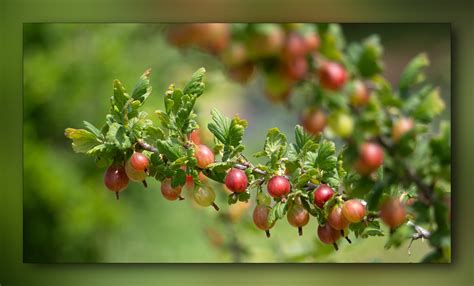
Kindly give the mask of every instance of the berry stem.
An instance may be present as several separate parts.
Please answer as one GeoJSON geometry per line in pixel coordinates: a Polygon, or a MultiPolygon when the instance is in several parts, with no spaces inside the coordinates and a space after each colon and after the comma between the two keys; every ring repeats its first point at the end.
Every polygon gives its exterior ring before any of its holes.
{"type": "Polygon", "coordinates": [[[178,200],[184,200],[185,198],[183,196],[179,195],[178,198],[178,200]]]}
{"type": "Polygon", "coordinates": [[[339,248],[338,247],[337,243],[335,242],[334,241],[333,246],[336,251],[338,251],[339,248]]]}
{"type": "Polygon", "coordinates": [[[219,211],[219,208],[215,202],[214,202],[210,205],[217,211],[219,211]]]}
{"type": "Polygon", "coordinates": [[[119,192],[115,192],[116,200],[119,200],[119,192]]]}
{"type": "Polygon", "coordinates": [[[302,236],[303,235],[303,231],[302,227],[298,227],[298,232],[299,236],[302,236]]]}
{"type": "Polygon", "coordinates": [[[270,238],[270,232],[271,231],[267,230],[264,232],[266,233],[266,237],[269,238],[270,238]]]}
{"type": "Polygon", "coordinates": [[[147,180],[143,180],[142,182],[145,188],[149,187],[148,186],[147,182],[145,181],[147,180]]]}

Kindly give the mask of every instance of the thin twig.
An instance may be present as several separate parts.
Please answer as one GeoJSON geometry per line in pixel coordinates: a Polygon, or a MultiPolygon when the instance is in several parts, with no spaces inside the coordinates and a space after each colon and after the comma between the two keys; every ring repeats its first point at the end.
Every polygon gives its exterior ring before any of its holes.
{"type": "Polygon", "coordinates": [[[240,164],[238,163],[233,166],[238,169],[245,170],[250,168],[252,172],[262,175],[267,175],[267,172],[255,167],[251,167],[250,165],[240,164]]]}
{"type": "Polygon", "coordinates": [[[417,225],[411,221],[408,221],[407,224],[408,225],[413,227],[416,232],[412,235],[408,248],[408,255],[411,255],[411,247],[414,240],[422,239],[423,240],[428,238],[431,236],[431,232],[422,227],[418,225],[417,225]]]}
{"type": "Polygon", "coordinates": [[[432,202],[433,188],[425,184],[421,178],[417,176],[415,172],[406,168],[405,169],[405,173],[408,179],[414,183],[418,188],[421,192],[422,196],[421,197],[424,202],[428,204],[431,204],[432,202]]]}
{"type": "Polygon", "coordinates": [[[155,147],[147,143],[142,139],[138,139],[137,141],[138,145],[141,145],[139,146],[143,148],[142,149],[155,153],[158,153],[158,149],[155,147]]]}

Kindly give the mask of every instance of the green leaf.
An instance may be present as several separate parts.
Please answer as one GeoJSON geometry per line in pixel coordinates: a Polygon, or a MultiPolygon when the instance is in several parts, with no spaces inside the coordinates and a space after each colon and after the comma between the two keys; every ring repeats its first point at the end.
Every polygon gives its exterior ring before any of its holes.
{"type": "Polygon", "coordinates": [[[114,92],[112,97],[111,98],[112,109],[115,106],[120,113],[126,103],[130,98],[131,97],[127,94],[125,89],[119,80],[115,80],[113,83],[113,86],[114,92]]]}
{"type": "Polygon", "coordinates": [[[295,139],[296,143],[294,147],[295,147],[295,150],[299,153],[305,153],[311,151],[316,151],[318,145],[315,141],[316,139],[314,136],[304,131],[303,127],[299,125],[296,125],[295,130],[295,139]]]}
{"type": "Polygon", "coordinates": [[[340,153],[337,158],[337,173],[339,177],[339,178],[343,179],[347,175],[347,171],[344,168],[344,163],[343,152],[340,152],[340,153]]]}
{"type": "Polygon", "coordinates": [[[160,110],[156,110],[155,113],[158,117],[162,126],[168,129],[172,128],[171,127],[171,123],[170,118],[167,113],[164,112],[160,110]]]}
{"type": "Polygon", "coordinates": [[[141,103],[143,103],[150,94],[151,94],[152,88],[150,84],[149,78],[151,70],[152,69],[147,69],[139,79],[134,88],[132,92],[132,98],[139,101],[141,103]]]}
{"type": "Polygon", "coordinates": [[[97,138],[101,138],[102,136],[102,134],[100,130],[90,123],[86,121],[83,121],[84,124],[86,128],[94,134],[97,138]]]}
{"type": "Polygon", "coordinates": [[[450,165],[451,159],[451,130],[450,123],[446,121],[442,121],[440,125],[438,134],[433,137],[429,142],[430,150],[431,155],[439,160],[441,164],[446,165],[450,165]]]}
{"type": "Polygon", "coordinates": [[[283,201],[279,201],[273,206],[269,213],[268,220],[269,225],[271,225],[277,220],[283,218],[286,213],[288,206],[288,201],[284,202],[283,201]]]}
{"type": "Polygon", "coordinates": [[[243,192],[238,195],[238,200],[242,202],[248,202],[248,199],[249,201],[251,194],[250,196],[250,192],[246,191],[247,192],[243,192]]]}
{"type": "Polygon", "coordinates": [[[150,125],[145,128],[144,138],[149,142],[155,142],[160,139],[164,139],[164,132],[161,128],[153,126],[154,125],[150,125]]]}
{"type": "Polygon", "coordinates": [[[318,25],[319,34],[320,38],[320,43],[319,52],[327,58],[330,59],[339,61],[343,59],[343,55],[342,50],[345,45],[345,40],[340,25],[336,24],[323,25],[325,26],[318,25]]]}
{"type": "MultiPolygon", "coordinates": [[[[312,216],[319,217],[323,217],[323,215],[320,209],[315,207],[314,207],[313,203],[309,203],[307,199],[303,198],[301,198],[302,205],[312,216]]],[[[309,201],[312,202],[312,199],[309,201]]]]}
{"type": "Polygon", "coordinates": [[[132,144],[127,134],[125,128],[120,124],[115,122],[110,125],[109,124],[109,129],[106,135],[106,140],[107,144],[112,145],[116,147],[120,150],[124,150],[130,148],[132,144]]]}
{"type": "Polygon", "coordinates": [[[381,75],[377,75],[372,77],[372,81],[376,87],[374,91],[376,95],[382,105],[387,107],[391,106],[399,108],[403,106],[403,101],[393,90],[390,82],[381,75]]]}
{"type": "Polygon", "coordinates": [[[337,158],[335,155],[335,146],[334,142],[325,140],[320,144],[316,161],[316,166],[324,170],[331,170],[337,167],[337,158]]]}
{"type": "Polygon", "coordinates": [[[425,80],[425,76],[422,70],[429,65],[429,60],[426,54],[423,53],[418,55],[413,59],[409,63],[401,75],[399,83],[399,87],[402,92],[404,92],[412,86],[425,80]]]}
{"type": "Polygon", "coordinates": [[[164,154],[169,161],[174,161],[181,157],[185,155],[185,151],[183,147],[177,142],[175,142],[170,139],[165,139],[167,140],[158,140],[157,142],[157,146],[156,146],[160,153],[164,154]]]}
{"type": "Polygon", "coordinates": [[[186,181],[186,173],[185,171],[181,169],[177,169],[175,172],[175,174],[172,178],[171,182],[171,186],[174,188],[185,185],[186,181]]]}
{"type": "Polygon", "coordinates": [[[354,223],[350,225],[350,229],[353,231],[356,238],[360,237],[363,238],[367,238],[370,236],[384,236],[384,232],[380,229],[380,225],[378,221],[374,220],[374,221],[367,222],[363,221],[358,223],[354,223]]]}
{"type": "Polygon", "coordinates": [[[278,130],[278,128],[271,128],[268,132],[265,142],[263,154],[262,151],[254,155],[258,157],[263,155],[269,158],[271,166],[275,167],[278,161],[285,155],[287,148],[287,141],[285,135],[278,130]]]}
{"type": "Polygon", "coordinates": [[[202,171],[205,176],[219,183],[224,183],[225,178],[226,174],[225,172],[219,172],[218,170],[206,169],[202,171]]]}
{"type": "Polygon", "coordinates": [[[193,94],[197,97],[199,97],[203,93],[205,85],[203,82],[203,78],[206,71],[205,68],[202,67],[196,71],[192,76],[190,81],[186,84],[184,90],[183,88],[183,93],[186,94],[193,94]]]}
{"type": "Polygon", "coordinates": [[[193,110],[196,100],[196,95],[184,95],[181,97],[181,101],[180,105],[174,105],[180,107],[178,111],[176,112],[176,116],[175,121],[177,129],[181,131],[184,135],[194,128],[192,128],[188,128],[192,125],[194,127],[197,125],[191,122],[194,117],[193,110]]]}
{"type": "Polygon", "coordinates": [[[208,128],[214,135],[217,140],[224,145],[224,151],[223,160],[225,161],[231,158],[240,153],[244,150],[244,146],[241,144],[245,130],[247,126],[247,121],[243,120],[236,116],[231,120],[230,118],[224,116],[219,110],[213,109],[211,112],[212,119],[213,121],[208,124],[208,128]]]}
{"type": "Polygon", "coordinates": [[[217,182],[224,183],[224,180],[228,170],[232,167],[232,163],[228,161],[226,162],[216,162],[209,165],[208,166],[203,172],[206,176],[213,180],[217,182]]]}
{"type": "Polygon", "coordinates": [[[84,129],[67,128],[65,131],[65,136],[73,141],[72,146],[73,150],[77,153],[86,153],[96,146],[102,143],[96,139],[98,138],[92,133],[84,129]]]}
{"type": "Polygon", "coordinates": [[[348,53],[349,57],[352,62],[357,68],[358,73],[365,78],[369,78],[374,76],[382,71],[383,69],[382,57],[383,49],[380,43],[380,38],[377,36],[372,36],[362,42],[362,45],[356,44],[352,44],[348,49],[348,53]]]}
{"type": "Polygon", "coordinates": [[[229,118],[224,116],[221,112],[214,108],[211,112],[213,122],[208,123],[208,128],[214,135],[218,141],[225,145],[229,145],[235,147],[239,145],[242,141],[245,129],[247,126],[247,121],[243,120],[236,116],[232,120],[229,118]]]}
{"type": "Polygon", "coordinates": [[[228,203],[229,205],[234,204],[238,201],[238,195],[235,193],[231,193],[230,195],[229,193],[228,199],[228,203]]]}
{"type": "Polygon", "coordinates": [[[145,112],[141,112],[137,115],[138,116],[133,118],[128,121],[128,130],[132,141],[136,141],[137,139],[145,137],[144,136],[144,130],[153,124],[151,120],[147,119],[147,113],[145,112]]]}
{"type": "Polygon", "coordinates": [[[101,144],[97,145],[85,153],[88,155],[94,156],[98,156],[103,153],[106,149],[106,145],[104,144],[101,144]]]}
{"type": "Polygon", "coordinates": [[[441,98],[440,93],[438,88],[434,88],[430,92],[422,94],[420,100],[420,104],[413,111],[413,115],[416,119],[427,122],[431,120],[438,115],[444,110],[445,106],[444,102],[441,98]]]}
{"type": "Polygon", "coordinates": [[[391,248],[392,246],[397,247],[401,246],[401,244],[411,237],[414,233],[414,229],[406,224],[405,224],[395,229],[393,233],[391,233],[390,237],[386,243],[384,247],[387,249],[391,248]]]}

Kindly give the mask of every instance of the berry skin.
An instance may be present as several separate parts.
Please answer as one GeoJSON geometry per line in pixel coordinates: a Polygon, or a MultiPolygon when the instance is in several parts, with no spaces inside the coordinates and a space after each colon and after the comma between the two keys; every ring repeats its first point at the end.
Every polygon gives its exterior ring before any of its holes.
{"type": "Polygon", "coordinates": [[[230,39],[230,28],[228,24],[220,23],[202,23],[198,24],[193,24],[196,34],[195,44],[202,49],[212,54],[218,54],[224,50],[225,50],[229,43],[230,39]]]}
{"type": "Polygon", "coordinates": [[[197,145],[195,149],[195,157],[197,161],[197,166],[202,169],[206,169],[209,164],[214,163],[215,158],[213,153],[211,149],[205,145],[201,144],[202,145],[197,145]]]}
{"type": "Polygon", "coordinates": [[[365,207],[361,201],[357,199],[353,199],[346,201],[343,205],[342,209],[342,213],[347,220],[352,223],[356,223],[361,222],[365,215],[366,215],[366,211],[365,207]]]}
{"type": "Polygon", "coordinates": [[[109,166],[105,173],[104,178],[104,182],[106,186],[109,190],[117,193],[117,199],[118,197],[118,193],[124,190],[128,185],[129,179],[126,174],[124,167],[119,165],[112,165],[110,166],[109,166]]]}
{"type": "Polygon", "coordinates": [[[347,138],[348,137],[353,134],[352,133],[354,128],[354,122],[352,116],[349,115],[345,113],[335,113],[330,116],[329,121],[329,126],[334,133],[343,138],[347,138]]]}
{"type": "Polygon", "coordinates": [[[280,27],[279,25],[273,24],[260,24],[256,26],[257,30],[248,38],[247,45],[247,49],[250,57],[255,58],[263,58],[271,56],[276,54],[280,52],[284,43],[285,37],[284,31],[280,27]]]}
{"type": "Polygon", "coordinates": [[[143,154],[139,152],[134,152],[130,158],[129,160],[132,168],[138,171],[146,171],[146,170],[148,167],[149,163],[149,159],[143,154]]]}
{"type": "Polygon", "coordinates": [[[281,69],[282,72],[284,76],[290,80],[298,81],[303,79],[304,78],[306,74],[308,69],[308,65],[307,61],[305,57],[301,56],[302,57],[297,57],[289,59],[284,63],[281,69]]]}
{"type": "Polygon", "coordinates": [[[283,46],[282,54],[284,59],[290,59],[304,56],[307,50],[306,44],[304,38],[299,34],[294,32],[289,34],[288,34],[285,40],[285,42],[283,46]]]}
{"type": "Polygon", "coordinates": [[[267,189],[270,195],[274,198],[281,198],[285,196],[290,192],[291,188],[290,182],[285,177],[281,176],[274,176],[269,180],[267,185],[267,189]]]}
{"type": "Polygon", "coordinates": [[[323,208],[325,203],[333,197],[334,193],[333,189],[327,185],[325,184],[321,184],[314,192],[314,202],[319,208],[323,208]]]}
{"type": "Polygon", "coordinates": [[[306,132],[310,133],[311,134],[317,135],[324,130],[327,120],[326,121],[326,116],[324,112],[318,109],[314,108],[310,108],[306,110],[305,111],[301,119],[301,123],[306,132]]]}
{"type": "Polygon", "coordinates": [[[287,215],[287,219],[290,225],[291,225],[298,228],[299,234],[301,237],[302,233],[302,227],[309,223],[309,214],[304,207],[299,204],[296,203],[288,210],[287,215]]]}
{"type": "Polygon", "coordinates": [[[336,248],[337,251],[337,247],[335,244],[337,240],[341,237],[341,232],[338,230],[334,229],[328,224],[327,224],[323,226],[319,225],[318,228],[317,233],[319,238],[323,243],[328,244],[333,244],[336,248]]]}
{"type": "Polygon", "coordinates": [[[315,51],[319,48],[320,42],[320,40],[316,33],[312,32],[311,33],[307,33],[307,34],[303,36],[304,38],[305,43],[307,51],[307,52],[311,52],[315,51]]]}
{"type": "Polygon", "coordinates": [[[343,66],[338,63],[334,62],[325,62],[320,66],[319,71],[319,78],[321,86],[325,88],[330,90],[335,91],[339,90],[346,82],[347,78],[347,73],[343,66]]]}
{"type": "Polygon", "coordinates": [[[188,134],[188,140],[192,142],[197,145],[199,145],[201,144],[200,131],[199,129],[196,129],[192,131],[192,132],[188,134]]]}
{"type": "Polygon", "coordinates": [[[396,198],[392,198],[385,201],[381,206],[379,215],[382,221],[388,226],[392,229],[396,228],[405,222],[406,218],[406,211],[404,205],[396,198]]]}
{"type": "Polygon", "coordinates": [[[274,226],[275,222],[274,221],[272,225],[269,225],[268,221],[268,217],[270,210],[270,208],[265,205],[261,204],[257,205],[253,212],[253,219],[254,223],[257,227],[258,228],[265,231],[268,238],[269,236],[270,238],[270,234],[269,230],[274,226]]]}
{"type": "Polygon", "coordinates": [[[125,165],[125,170],[126,174],[130,180],[136,182],[140,182],[144,181],[147,177],[147,175],[145,171],[139,171],[132,167],[131,165],[131,161],[129,160],[128,160],[125,165]]]}
{"type": "Polygon", "coordinates": [[[216,210],[220,210],[214,202],[216,196],[214,191],[210,188],[198,188],[198,190],[193,193],[193,195],[195,202],[201,206],[206,207],[210,206],[212,205],[216,210]]]}
{"type": "Polygon", "coordinates": [[[180,186],[173,188],[171,184],[171,179],[169,178],[167,178],[161,182],[161,192],[163,196],[164,197],[168,200],[173,201],[179,198],[181,198],[180,196],[182,189],[182,187],[180,186]]]}
{"type": "Polygon", "coordinates": [[[361,145],[359,152],[359,158],[356,164],[357,171],[363,175],[367,175],[373,172],[379,168],[383,164],[384,153],[382,147],[376,143],[366,142],[361,145]]]}
{"type": "Polygon", "coordinates": [[[265,91],[265,95],[270,101],[275,102],[283,102],[287,101],[289,96],[290,96],[293,85],[293,81],[284,76],[280,73],[271,72],[271,73],[264,73],[265,79],[264,77],[265,91]]]}
{"type": "Polygon", "coordinates": [[[241,193],[245,191],[248,185],[248,180],[246,175],[244,171],[240,170],[241,169],[232,168],[227,174],[225,178],[225,184],[228,189],[235,193],[241,193]]]}
{"type": "Polygon", "coordinates": [[[333,228],[337,230],[342,230],[348,227],[350,223],[345,217],[342,212],[342,207],[340,206],[335,206],[330,212],[328,218],[328,224],[333,228]]]}
{"type": "Polygon", "coordinates": [[[410,118],[400,118],[393,126],[391,134],[391,136],[394,142],[398,142],[401,138],[404,135],[408,132],[413,128],[414,124],[413,120],[410,118]]]}
{"type": "Polygon", "coordinates": [[[352,106],[357,107],[361,107],[366,105],[370,99],[368,90],[364,83],[358,80],[353,82],[352,89],[350,96],[350,102],[352,106]]]}
{"type": "Polygon", "coordinates": [[[223,63],[227,66],[232,67],[241,65],[247,61],[248,60],[247,51],[244,44],[237,42],[233,43],[222,53],[221,58],[223,63]]]}

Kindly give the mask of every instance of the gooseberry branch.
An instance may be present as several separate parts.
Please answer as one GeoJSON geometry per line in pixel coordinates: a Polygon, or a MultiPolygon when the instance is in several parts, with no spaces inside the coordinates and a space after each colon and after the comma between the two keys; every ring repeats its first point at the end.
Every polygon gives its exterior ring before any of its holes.
{"type": "Polygon", "coordinates": [[[303,126],[295,126],[295,142],[288,142],[286,136],[276,128],[268,130],[263,149],[253,156],[264,159],[264,163],[255,165],[243,155],[243,135],[248,123],[238,117],[228,118],[216,110],[211,111],[212,120],[207,127],[214,136],[214,146],[210,148],[202,143],[197,133],[200,129],[193,109],[196,102],[204,92],[203,69],[198,70],[182,90],[171,84],[164,96],[165,110],[155,111],[161,123],[157,128],[139,108],[152,91],[149,83],[150,69],[144,73],[129,96],[119,81],[115,81],[110,113],[102,130],[86,123],[87,130],[66,128],[66,136],[73,140],[73,149],[105,161],[110,170],[104,178],[107,187],[117,195],[128,186],[128,176],[133,181],[140,181],[143,170],[140,159],[132,170],[127,163],[135,152],[142,152],[150,160],[145,174],[161,182],[163,195],[169,200],[182,200],[181,187],[193,184],[192,195],[196,204],[218,210],[215,191],[205,179],[226,185],[231,192],[227,203],[248,202],[254,193],[256,203],[252,218],[256,226],[270,237],[270,229],[286,215],[288,221],[301,234],[311,216],[318,220],[317,235],[322,242],[338,248],[337,242],[342,236],[350,243],[349,233],[358,238],[386,235],[379,222],[391,228],[386,247],[401,245],[402,236],[393,235],[409,226],[416,231],[410,238],[409,254],[413,240],[429,238],[437,260],[446,261],[441,240],[431,239],[434,232],[450,239],[448,211],[439,204],[450,190],[449,157],[445,154],[450,145],[448,127],[440,128],[440,133],[428,139],[418,140],[417,136],[426,136],[425,130],[419,127],[432,121],[444,107],[437,90],[428,85],[417,89],[423,76],[421,69],[428,64],[426,56],[420,55],[410,62],[401,77],[397,90],[382,77],[381,47],[377,37],[351,46],[350,52],[334,44],[341,36],[335,26],[318,25],[318,31],[287,27],[282,31],[276,23],[262,29],[257,25],[249,27],[249,37],[228,51],[222,39],[230,40],[232,33],[227,33],[225,23],[218,26],[202,24],[192,27],[181,26],[179,36],[170,34],[170,41],[179,47],[195,44],[214,55],[225,54],[222,58],[232,71],[228,75],[240,81],[247,81],[258,67],[264,74],[266,96],[272,101],[288,102],[290,92],[300,86],[308,85],[312,98],[301,119],[303,126]],[[214,38],[194,43],[182,36],[189,32],[205,37],[214,33],[204,33],[207,28],[223,33],[217,45],[214,38]],[[338,152],[334,143],[325,137],[326,127],[346,145],[338,152]],[[423,163],[427,157],[434,163],[414,166],[408,162],[411,156],[423,163]],[[430,231],[407,219],[413,217],[430,226],[430,231]],[[386,200],[398,202],[387,206],[381,217],[378,212],[386,200]],[[269,70],[268,59],[274,59],[278,72],[269,70]],[[419,143],[429,152],[415,154],[415,148],[419,143]],[[436,220],[429,215],[428,209],[434,209],[436,220]],[[415,200],[414,206],[408,204],[408,200],[415,200]]]}

